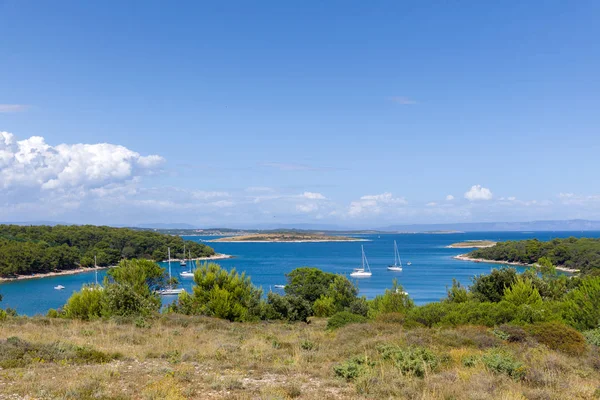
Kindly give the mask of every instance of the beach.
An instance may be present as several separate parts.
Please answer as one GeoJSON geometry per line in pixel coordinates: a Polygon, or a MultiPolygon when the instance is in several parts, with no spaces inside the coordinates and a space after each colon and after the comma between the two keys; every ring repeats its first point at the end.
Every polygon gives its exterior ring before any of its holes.
{"type": "MultiPolygon", "coordinates": [[[[462,254],[452,257],[458,260],[476,262],[509,265],[525,267],[531,267],[538,268],[537,264],[529,264],[518,262],[510,262],[506,261],[490,260],[478,258],[473,258],[467,257],[467,254],[462,254]]],[[[574,274],[581,271],[577,269],[573,269],[562,266],[556,266],[556,270],[574,274]]]]}
{"type": "MultiPolygon", "coordinates": [[[[110,267],[84,268],[78,268],[70,270],[55,271],[46,273],[42,273],[29,275],[19,275],[15,277],[0,277],[0,283],[3,282],[33,279],[38,279],[56,276],[62,276],[78,274],[82,273],[91,272],[95,270],[101,270],[111,268],[115,266],[108,266],[110,267]]],[[[195,258],[191,260],[198,261],[209,261],[216,260],[233,258],[233,256],[225,254],[216,254],[213,256],[195,258]]],[[[176,262],[181,260],[175,259],[170,260],[176,262]]]]}

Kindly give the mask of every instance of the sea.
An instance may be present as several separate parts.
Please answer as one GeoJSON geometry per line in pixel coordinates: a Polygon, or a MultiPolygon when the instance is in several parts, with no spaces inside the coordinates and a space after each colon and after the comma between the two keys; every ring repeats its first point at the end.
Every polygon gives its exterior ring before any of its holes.
{"type": "MultiPolygon", "coordinates": [[[[361,246],[363,246],[372,272],[371,278],[353,279],[359,290],[359,294],[371,299],[389,289],[396,278],[417,305],[441,300],[454,279],[468,286],[474,276],[488,273],[494,268],[500,268],[498,264],[479,263],[456,260],[452,257],[470,250],[446,248],[449,244],[470,240],[491,240],[496,241],[519,240],[536,238],[544,242],[553,238],[580,237],[600,237],[600,232],[496,232],[385,234],[353,235],[364,242],[277,243],[209,242],[216,236],[184,236],[184,239],[209,244],[217,253],[232,254],[233,258],[215,261],[228,270],[235,269],[250,276],[254,285],[261,287],[266,294],[270,290],[284,293],[274,285],[286,285],[286,274],[299,267],[306,266],[315,267],[325,271],[348,276],[352,270],[361,265],[361,246]],[[394,262],[393,241],[397,242],[404,269],[400,272],[390,272],[386,267],[394,262]]],[[[73,292],[79,290],[83,285],[95,282],[95,272],[6,282],[0,283],[0,293],[3,297],[0,308],[12,307],[21,315],[45,314],[49,309],[62,307],[73,292]],[[65,286],[65,290],[54,290],[57,285],[65,286]]],[[[191,266],[183,267],[177,262],[171,262],[172,276],[177,276],[191,266]]],[[[181,286],[190,292],[193,284],[193,279],[180,278],[181,286]]],[[[175,300],[177,296],[163,296],[163,303],[167,304],[175,300]]],[[[107,270],[98,271],[98,280],[102,280],[107,270]]],[[[168,263],[160,263],[167,269],[168,263]]]]}

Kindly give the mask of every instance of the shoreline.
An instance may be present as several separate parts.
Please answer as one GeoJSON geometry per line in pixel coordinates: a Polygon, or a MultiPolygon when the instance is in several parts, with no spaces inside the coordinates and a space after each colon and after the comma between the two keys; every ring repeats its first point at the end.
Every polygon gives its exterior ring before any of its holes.
{"type": "MultiPolygon", "coordinates": [[[[184,261],[203,261],[216,260],[234,258],[234,256],[226,254],[222,254],[220,253],[212,256],[187,259],[183,260],[184,261]]],[[[174,258],[171,259],[172,262],[177,262],[182,261],[182,259],[174,258]]],[[[168,260],[164,260],[160,262],[168,263],[168,260]]]]}
{"type": "MultiPolygon", "coordinates": [[[[461,254],[453,257],[453,259],[464,261],[479,262],[497,264],[511,265],[515,266],[528,267],[532,267],[537,268],[537,264],[530,264],[518,262],[501,261],[467,257],[467,254],[461,254]]],[[[580,272],[580,270],[576,269],[569,268],[561,266],[556,266],[556,270],[573,274],[580,272]]]]}
{"type": "MultiPolygon", "coordinates": [[[[107,267],[98,267],[82,268],[82,267],[74,269],[49,272],[45,273],[40,273],[32,275],[19,275],[15,277],[0,277],[0,284],[6,282],[25,280],[34,279],[41,279],[50,277],[59,276],[73,275],[87,272],[91,272],[97,270],[101,270],[108,269],[115,266],[109,266],[107,267]]],[[[195,261],[203,261],[224,259],[233,258],[233,255],[221,254],[216,254],[213,256],[205,257],[201,257],[193,259],[195,261]]],[[[179,261],[181,260],[175,259],[170,260],[173,261],[179,261]]]]}
{"type": "Polygon", "coordinates": [[[339,240],[226,240],[217,239],[213,240],[209,240],[208,242],[221,243],[315,243],[338,242],[354,242],[371,241],[368,239],[361,239],[339,240]]]}

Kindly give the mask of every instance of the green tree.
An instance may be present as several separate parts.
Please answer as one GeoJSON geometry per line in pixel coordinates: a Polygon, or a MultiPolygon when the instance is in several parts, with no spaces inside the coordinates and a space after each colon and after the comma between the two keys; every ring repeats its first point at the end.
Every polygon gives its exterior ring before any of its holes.
{"type": "Polygon", "coordinates": [[[104,308],[104,291],[95,286],[84,286],[81,291],[73,293],[64,307],[64,311],[65,317],[74,319],[89,320],[99,318],[105,315],[104,308]]]}
{"type": "Polygon", "coordinates": [[[600,327],[600,277],[589,277],[581,280],[579,287],[573,290],[566,295],[563,305],[563,316],[566,322],[572,326],[582,331],[595,328],[600,327]]]}
{"type": "Polygon", "coordinates": [[[526,305],[537,306],[542,304],[542,298],[537,289],[532,284],[532,280],[519,276],[515,282],[509,287],[504,290],[504,300],[517,306],[526,305]]]}
{"type": "Polygon", "coordinates": [[[235,269],[228,272],[215,263],[205,263],[196,270],[194,280],[196,284],[191,295],[186,293],[181,294],[171,310],[190,315],[207,315],[227,319],[231,321],[242,321],[260,319],[262,307],[261,300],[262,291],[252,285],[250,278],[243,273],[239,275],[235,269]]]}
{"type": "Polygon", "coordinates": [[[413,302],[405,292],[402,286],[398,282],[395,278],[391,289],[387,289],[383,295],[376,296],[369,304],[369,317],[373,318],[380,314],[389,313],[399,313],[404,314],[415,305],[413,302]]]}
{"type": "Polygon", "coordinates": [[[506,287],[510,287],[517,279],[517,274],[515,268],[502,268],[500,269],[493,269],[490,274],[486,275],[482,274],[473,278],[473,281],[469,291],[479,300],[484,301],[497,302],[501,301],[504,295],[504,291],[506,287]]]}
{"type": "Polygon", "coordinates": [[[300,267],[287,274],[287,284],[285,288],[285,294],[299,296],[311,303],[313,303],[322,296],[327,294],[331,285],[336,278],[335,274],[324,272],[316,268],[306,267],[300,267]]]}

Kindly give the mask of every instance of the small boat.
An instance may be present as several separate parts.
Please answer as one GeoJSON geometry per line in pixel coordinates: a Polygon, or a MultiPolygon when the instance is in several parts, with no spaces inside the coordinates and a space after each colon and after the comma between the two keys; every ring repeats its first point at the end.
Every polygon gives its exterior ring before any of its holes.
{"type": "Polygon", "coordinates": [[[396,241],[394,239],[394,265],[390,265],[386,268],[390,271],[402,271],[402,265],[397,245],[396,241]]]}
{"type": "Polygon", "coordinates": [[[407,263],[407,266],[413,265],[412,264],[409,260],[407,263]]]}
{"type": "MultiPolygon", "coordinates": [[[[193,278],[194,276],[194,272],[192,269],[193,262],[191,266],[190,264],[190,267],[188,271],[185,271],[179,274],[183,278],[193,278]]],[[[189,257],[191,260],[191,253],[190,251],[190,257],[189,257]]]]}
{"type": "Polygon", "coordinates": [[[285,289],[286,285],[277,284],[273,286],[276,288],[279,289],[285,289]]]}
{"type": "MultiPolygon", "coordinates": [[[[165,288],[158,291],[158,294],[163,295],[177,295],[183,292],[185,292],[185,290],[186,289],[173,287],[174,286],[170,285],[169,286],[165,288]]],[[[170,248],[168,248],[168,265],[169,279],[170,281],[172,277],[171,270],[171,261],[170,248]]]]}
{"type": "Polygon", "coordinates": [[[186,291],[182,288],[166,288],[164,289],[159,291],[158,293],[161,295],[177,295],[186,291]]]}
{"type": "Polygon", "coordinates": [[[185,245],[184,243],[183,256],[182,260],[180,260],[180,266],[185,267],[187,266],[187,262],[185,258],[185,245]]]}
{"type": "Polygon", "coordinates": [[[355,268],[351,274],[350,272],[350,276],[356,278],[364,278],[371,277],[372,275],[364,250],[364,248],[361,244],[362,260],[362,267],[358,268],[355,268]]]}
{"type": "Polygon", "coordinates": [[[62,290],[66,288],[62,285],[58,285],[53,288],[56,290],[62,290]]]}

